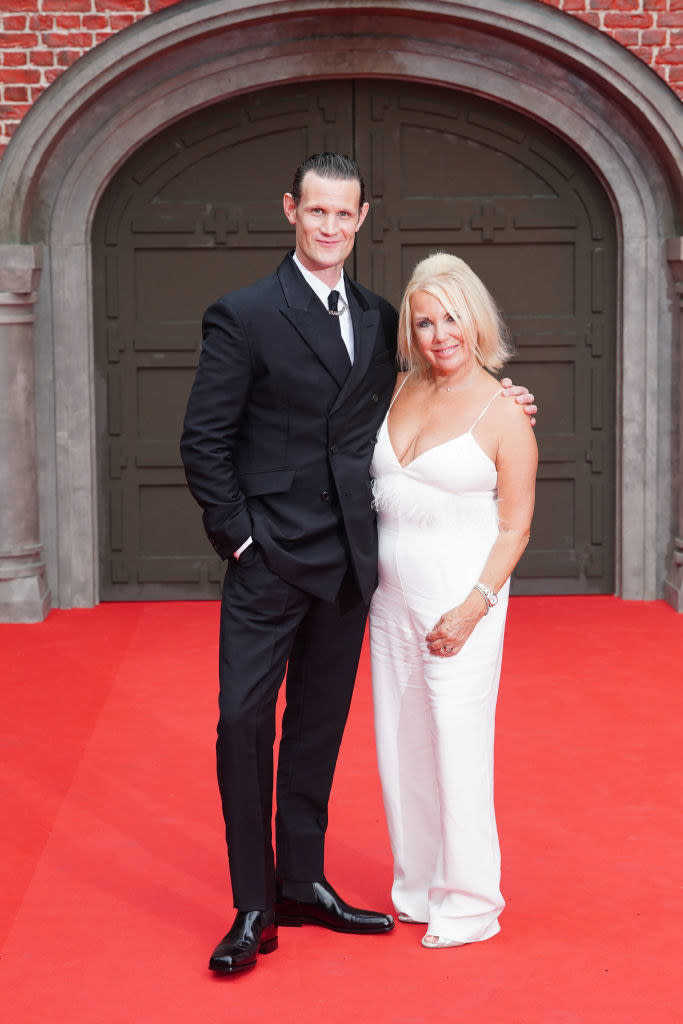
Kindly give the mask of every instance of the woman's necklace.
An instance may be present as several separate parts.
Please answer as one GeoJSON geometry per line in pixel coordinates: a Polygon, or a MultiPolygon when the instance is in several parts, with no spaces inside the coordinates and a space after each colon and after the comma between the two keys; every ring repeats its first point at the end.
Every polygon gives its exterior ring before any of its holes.
{"type": "Polygon", "coordinates": [[[432,386],[436,389],[441,389],[447,392],[453,392],[466,390],[472,386],[472,381],[471,379],[466,382],[460,384],[438,383],[432,381],[432,386]]]}

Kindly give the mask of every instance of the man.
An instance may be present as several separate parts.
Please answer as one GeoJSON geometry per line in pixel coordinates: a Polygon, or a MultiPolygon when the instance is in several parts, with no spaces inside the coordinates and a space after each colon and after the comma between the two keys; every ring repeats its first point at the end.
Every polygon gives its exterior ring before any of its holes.
{"type": "Polygon", "coordinates": [[[392,916],[348,906],[324,877],[324,844],[330,788],[353,689],[369,602],[376,583],[376,534],[368,470],[375,436],[390,401],[395,378],[396,312],[388,302],[349,279],[342,268],[369,210],[358,165],[347,157],[326,153],[312,156],[297,169],[291,193],[284,195],[284,214],[295,229],[296,246],[273,275],[216,301],[204,314],[202,354],[187,409],[181,448],[190,490],[203,509],[204,529],[217,552],[230,562],[223,586],[219,654],[220,687],[217,762],[236,918],[210,959],[210,969],[230,975],[255,967],[258,953],[277,949],[277,926],[311,923],[346,933],[387,933],[393,928],[392,916]],[[286,702],[278,762],[275,862],[271,838],[275,704],[287,668],[286,702]]]}

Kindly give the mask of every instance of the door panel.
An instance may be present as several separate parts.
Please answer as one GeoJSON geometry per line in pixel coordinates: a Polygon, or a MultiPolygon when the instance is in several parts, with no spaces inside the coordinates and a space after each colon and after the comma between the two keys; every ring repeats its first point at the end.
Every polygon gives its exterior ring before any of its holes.
{"type": "Polygon", "coordinates": [[[217,296],[271,272],[293,241],[280,201],[295,166],[306,154],[328,148],[354,154],[365,174],[371,213],[358,236],[352,275],[396,303],[416,261],[436,249],[450,250],[468,261],[494,293],[515,340],[516,354],[509,373],[536,393],[541,408],[537,430],[541,453],[532,540],[512,583],[517,593],[612,592],[614,584],[615,238],[613,217],[602,188],[570,148],[531,121],[481,99],[450,90],[393,81],[311,83],[267,90],[200,112],[150,141],[118,173],[101,202],[93,234],[101,529],[101,596],[108,599],[217,597],[223,568],[202,533],[200,514],[186,487],[177,445],[198,353],[202,310],[217,296]]]}

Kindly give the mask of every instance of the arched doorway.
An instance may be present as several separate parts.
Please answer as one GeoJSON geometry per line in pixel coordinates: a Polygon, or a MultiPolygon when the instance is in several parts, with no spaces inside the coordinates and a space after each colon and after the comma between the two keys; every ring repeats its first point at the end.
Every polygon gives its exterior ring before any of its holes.
{"type": "Polygon", "coordinates": [[[291,233],[280,208],[292,169],[306,153],[329,147],[354,153],[365,171],[372,214],[359,237],[351,273],[396,303],[413,264],[423,255],[440,247],[465,257],[484,278],[501,305],[518,347],[513,374],[542,396],[538,506],[533,540],[517,573],[516,590],[523,593],[592,593],[614,591],[616,244],[614,221],[605,192],[579,156],[565,143],[533,121],[468,93],[413,83],[347,80],[311,83],[257,92],[202,111],[156,137],[133,155],[110,184],[97,212],[93,235],[100,514],[100,588],[103,598],[215,597],[222,570],[200,529],[200,518],[185,488],[177,445],[184,406],[196,362],[201,311],[216,295],[269,272],[290,245],[291,233]]]}
{"type": "MultiPolygon", "coordinates": [[[[520,113],[562,139],[592,168],[609,196],[617,229],[616,592],[627,600],[659,597],[668,571],[667,600],[681,606],[681,541],[674,510],[683,508],[680,467],[680,304],[673,292],[672,267],[680,277],[681,107],[672,91],[636,57],[599,32],[534,0],[490,2],[428,0],[401,10],[369,0],[354,0],[354,10],[278,0],[227,5],[221,0],[202,0],[201,4],[180,4],[140,21],[75,62],[29,111],[0,163],[0,263],[19,292],[26,344],[21,356],[27,373],[35,372],[35,444],[21,410],[12,404],[11,375],[0,376],[0,400],[12,417],[8,437],[29,471],[16,475],[9,460],[0,469],[0,487],[17,530],[1,567],[0,594],[11,590],[12,616],[31,614],[26,592],[38,588],[42,554],[55,605],[88,607],[100,600],[99,558],[101,529],[95,394],[92,227],[100,201],[114,175],[149,140],[212,105],[269,89],[334,78],[434,84],[491,100],[506,117],[520,113]],[[24,556],[39,518],[40,543],[27,565],[24,556]],[[31,515],[16,515],[24,500],[31,515]]],[[[15,328],[0,324],[2,338],[15,328]]]]}

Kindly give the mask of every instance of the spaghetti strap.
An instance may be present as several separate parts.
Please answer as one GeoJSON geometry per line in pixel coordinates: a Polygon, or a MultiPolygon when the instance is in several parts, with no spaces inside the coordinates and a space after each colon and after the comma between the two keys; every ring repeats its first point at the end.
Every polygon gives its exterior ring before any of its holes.
{"type": "Polygon", "coordinates": [[[472,425],[469,429],[468,433],[471,433],[483,417],[496,398],[503,393],[503,389],[498,390],[488,402],[472,425]]]}
{"type": "Polygon", "coordinates": [[[387,411],[387,416],[393,405],[405,384],[412,372],[411,370],[405,377],[398,389],[392,398],[389,408],[387,411]]]}

